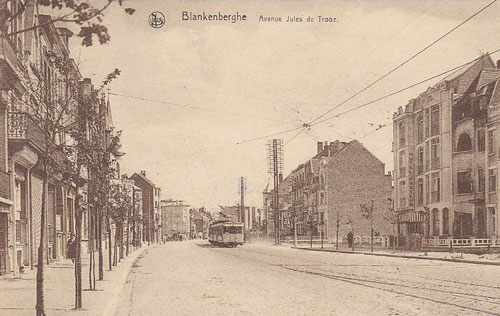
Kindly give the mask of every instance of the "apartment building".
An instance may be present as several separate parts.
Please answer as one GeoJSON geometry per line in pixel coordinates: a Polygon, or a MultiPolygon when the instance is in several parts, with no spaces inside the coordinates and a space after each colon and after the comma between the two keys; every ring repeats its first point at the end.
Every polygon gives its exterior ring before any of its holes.
{"type": "Polygon", "coordinates": [[[500,109],[499,70],[489,55],[485,54],[440,81],[398,109],[393,118],[394,136],[393,146],[394,160],[394,203],[398,224],[398,231],[407,245],[418,245],[421,238],[489,238],[498,236],[498,217],[495,212],[498,207],[498,197],[497,173],[500,154],[498,145],[500,109]]]}

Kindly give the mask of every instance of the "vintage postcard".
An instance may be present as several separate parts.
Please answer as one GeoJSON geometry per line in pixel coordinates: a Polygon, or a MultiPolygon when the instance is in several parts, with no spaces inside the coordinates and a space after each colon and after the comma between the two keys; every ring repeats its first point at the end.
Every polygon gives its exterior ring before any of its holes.
{"type": "Polygon", "coordinates": [[[294,316],[499,315],[500,295],[500,217],[495,214],[500,205],[500,42],[499,1],[160,1],[118,0],[0,0],[0,316],[190,316],[195,315],[294,316]]]}

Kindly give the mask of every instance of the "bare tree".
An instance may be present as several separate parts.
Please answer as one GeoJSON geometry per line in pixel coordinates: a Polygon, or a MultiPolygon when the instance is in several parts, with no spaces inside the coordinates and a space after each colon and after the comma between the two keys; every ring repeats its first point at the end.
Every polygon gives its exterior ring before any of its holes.
{"type": "Polygon", "coordinates": [[[397,214],[394,212],[393,201],[390,197],[388,200],[390,203],[389,209],[383,212],[382,216],[384,220],[392,225],[393,231],[393,252],[395,252],[396,248],[396,226],[398,222],[397,214]]]}

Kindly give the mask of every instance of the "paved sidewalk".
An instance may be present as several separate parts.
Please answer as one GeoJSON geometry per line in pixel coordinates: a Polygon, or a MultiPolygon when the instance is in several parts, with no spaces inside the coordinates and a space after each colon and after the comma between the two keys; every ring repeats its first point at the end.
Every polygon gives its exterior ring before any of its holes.
{"type": "MultiPolygon", "coordinates": [[[[109,316],[113,314],[119,294],[125,283],[127,275],[134,263],[149,247],[145,246],[132,252],[114,267],[112,271],[108,271],[107,248],[104,255],[104,281],[96,281],[96,291],[89,291],[88,272],[89,256],[85,253],[82,259],[83,297],[82,296],[83,309],[78,311],[74,310],[74,268],[71,260],[64,260],[52,263],[45,267],[45,308],[47,316],[81,315],[86,316],[109,316]]],[[[26,270],[20,278],[8,277],[0,279],[0,316],[21,316],[34,315],[36,299],[36,266],[33,270],[26,270]]]]}
{"type": "Polygon", "coordinates": [[[403,258],[412,259],[433,260],[464,263],[492,265],[500,266],[500,254],[494,253],[480,255],[465,253],[461,253],[459,248],[452,252],[435,252],[429,251],[426,256],[425,251],[413,251],[399,250],[393,251],[392,249],[380,248],[381,247],[375,248],[373,252],[371,252],[369,246],[355,247],[354,251],[344,245],[340,246],[338,251],[330,244],[325,244],[323,249],[318,245],[314,245],[311,247],[302,243],[295,249],[315,251],[334,252],[352,254],[358,254],[376,256],[396,257],[403,258]]]}

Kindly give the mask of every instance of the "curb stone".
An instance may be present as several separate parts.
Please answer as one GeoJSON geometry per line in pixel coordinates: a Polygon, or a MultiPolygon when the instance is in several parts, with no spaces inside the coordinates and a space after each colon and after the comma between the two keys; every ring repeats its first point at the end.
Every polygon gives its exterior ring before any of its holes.
{"type": "Polygon", "coordinates": [[[350,254],[366,255],[399,258],[411,259],[430,260],[460,263],[476,264],[483,265],[487,265],[500,266],[500,262],[494,262],[474,260],[465,259],[449,258],[430,257],[407,255],[402,255],[382,253],[373,253],[350,251],[336,250],[322,249],[314,248],[292,247],[294,249],[311,251],[328,252],[350,254]]]}

